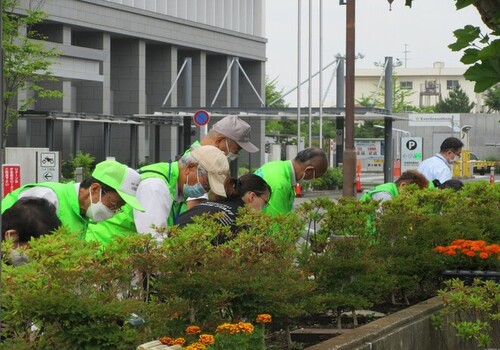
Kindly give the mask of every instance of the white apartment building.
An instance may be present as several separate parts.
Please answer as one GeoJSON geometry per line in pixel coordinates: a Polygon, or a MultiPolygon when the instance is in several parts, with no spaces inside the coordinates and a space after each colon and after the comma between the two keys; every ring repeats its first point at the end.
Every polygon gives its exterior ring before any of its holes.
{"type": "MultiPolygon", "coordinates": [[[[474,93],[474,83],[465,79],[463,75],[467,67],[450,68],[446,67],[443,62],[435,62],[431,68],[405,68],[401,66],[394,68],[394,75],[400,88],[412,93],[407,99],[410,104],[419,107],[435,105],[440,99],[447,98],[450,90],[459,85],[469,97],[470,101],[476,103],[472,113],[482,113],[486,112],[482,93],[474,93]]],[[[360,69],[356,69],[355,86],[356,99],[360,99],[363,97],[372,97],[377,88],[383,68],[360,69]]],[[[384,93],[383,79],[377,94],[384,93]]]]}

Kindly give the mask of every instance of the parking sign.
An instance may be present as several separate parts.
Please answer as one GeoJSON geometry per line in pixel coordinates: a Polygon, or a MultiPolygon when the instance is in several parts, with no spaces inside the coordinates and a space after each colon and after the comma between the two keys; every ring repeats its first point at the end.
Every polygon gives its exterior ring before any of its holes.
{"type": "Polygon", "coordinates": [[[422,148],[423,142],[422,137],[401,137],[401,172],[412,169],[417,169],[422,161],[422,148]]]}

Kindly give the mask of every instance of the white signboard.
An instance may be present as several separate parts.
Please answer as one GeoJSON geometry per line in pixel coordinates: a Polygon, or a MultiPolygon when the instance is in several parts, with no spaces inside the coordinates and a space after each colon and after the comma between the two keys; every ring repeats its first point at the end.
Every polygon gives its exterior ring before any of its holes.
{"type": "Polygon", "coordinates": [[[59,182],[59,152],[43,151],[38,151],[37,154],[37,182],[59,182]]]}
{"type": "Polygon", "coordinates": [[[460,123],[460,114],[456,114],[452,113],[448,114],[441,114],[437,113],[433,114],[415,114],[409,113],[409,126],[446,126],[452,128],[459,127],[460,123]]]}
{"type": "Polygon", "coordinates": [[[401,137],[401,172],[413,169],[417,169],[422,161],[423,154],[422,152],[423,146],[423,142],[422,137],[401,137]]]}
{"type": "Polygon", "coordinates": [[[356,139],[355,142],[356,155],[357,159],[371,159],[383,156],[382,149],[382,144],[383,144],[382,140],[374,139],[356,139]]]}

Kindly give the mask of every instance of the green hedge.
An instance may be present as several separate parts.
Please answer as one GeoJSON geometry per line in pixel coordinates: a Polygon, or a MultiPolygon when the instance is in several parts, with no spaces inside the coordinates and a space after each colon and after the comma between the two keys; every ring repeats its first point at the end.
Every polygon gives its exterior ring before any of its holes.
{"type": "Polygon", "coordinates": [[[485,182],[467,183],[462,191],[418,189],[408,185],[398,198],[380,205],[374,202],[361,203],[352,198],[343,198],[335,202],[323,197],[305,203],[294,213],[274,218],[250,211],[242,213],[239,219],[240,234],[222,245],[214,246],[209,243],[216,235],[231,233],[211,218],[199,218],[196,223],[183,229],[173,228],[161,245],[147,236],[132,234],[111,244],[104,249],[95,244],[82,241],[62,230],[34,241],[25,250],[31,261],[27,264],[15,268],[5,263],[12,249],[8,243],[2,245],[3,254],[1,299],[2,303],[2,348],[15,349],[131,349],[142,343],[164,336],[182,336],[186,326],[195,324],[211,332],[221,323],[255,319],[257,314],[266,313],[273,315],[273,327],[287,329],[305,314],[332,310],[339,313],[386,302],[414,302],[435,294],[441,285],[440,272],[447,267],[445,260],[433,251],[434,246],[448,244],[456,238],[482,239],[490,243],[500,242],[500,184],[490,185],[485,182]],[[133,312],[145,320],[144,324],[135,326],[127,320],[133,312]],[[32,323],[38,327],[40,331],[31,330],[32,323]]]}

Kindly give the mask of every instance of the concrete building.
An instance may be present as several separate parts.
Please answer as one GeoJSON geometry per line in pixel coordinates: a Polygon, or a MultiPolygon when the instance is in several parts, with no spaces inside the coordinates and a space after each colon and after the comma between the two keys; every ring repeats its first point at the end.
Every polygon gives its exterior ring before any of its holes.
{"type": "MultiPolygon", "coordinates": [[[[405,68],[401,66],[394,68],[394,76],[396,76],[398,88],[407,91],[411,94],[406,100],[412,105],[418,107],[432,106],[441,100],[447,98],[450,90],[459,85],[475,105],[472,113],[485,113],[487,109],[484,104],[483,93],[474,93],[474,82],[466,80],[463,75],[468,67],[453,68],[445,67],[444,62],[435,62],[432,68],[405,68]]],[[[376,91],[383,69],[381,66],[380,68],[360,69],[356,69],[355,87],[356,91],[356,99],[372,97],[376,91]]],[[[383,93],[383,84],[379,91],[379,93],[383,93]]]]}
{"type": "MultiPolygon", "coordinates": [[[[46,0],[42,8],[49,18],[35,28],[47,37],[47,46],[56,48],[60,55],[52,69],[58,82],[45,84],[63,92],[65,96],[59,100],[38,100],[29,113],[13,127],[8,139],[8,146],[45,147],[61,152],[61,159],[66,159],[79,150],[90,153],[99,160],[111,156],[134,167],[143,162],[168,161],[184,151],[183,145],[190,142],[180,139],[192,132],[182,132],[183,116],[165,117],[152,115],[164,108],[229,107],[260,107],[265,95],[265,82],[266,40],[264,36],[264,0],[46,0]]],[[[264,149],[263,120],[248,119],[253,128],[252,142],[264,149]]],[[[242,156],[256,166],[263,162],[263,153],[242,156]]],[[[18,12],[22,13],[29,4],[29,0],[23,0],[18,12]]],[[[193,129],[192,142],[200,137],[198,128],[193,129]]],[[[213,117],[209,127],[216,121],[213,117]]]]}

